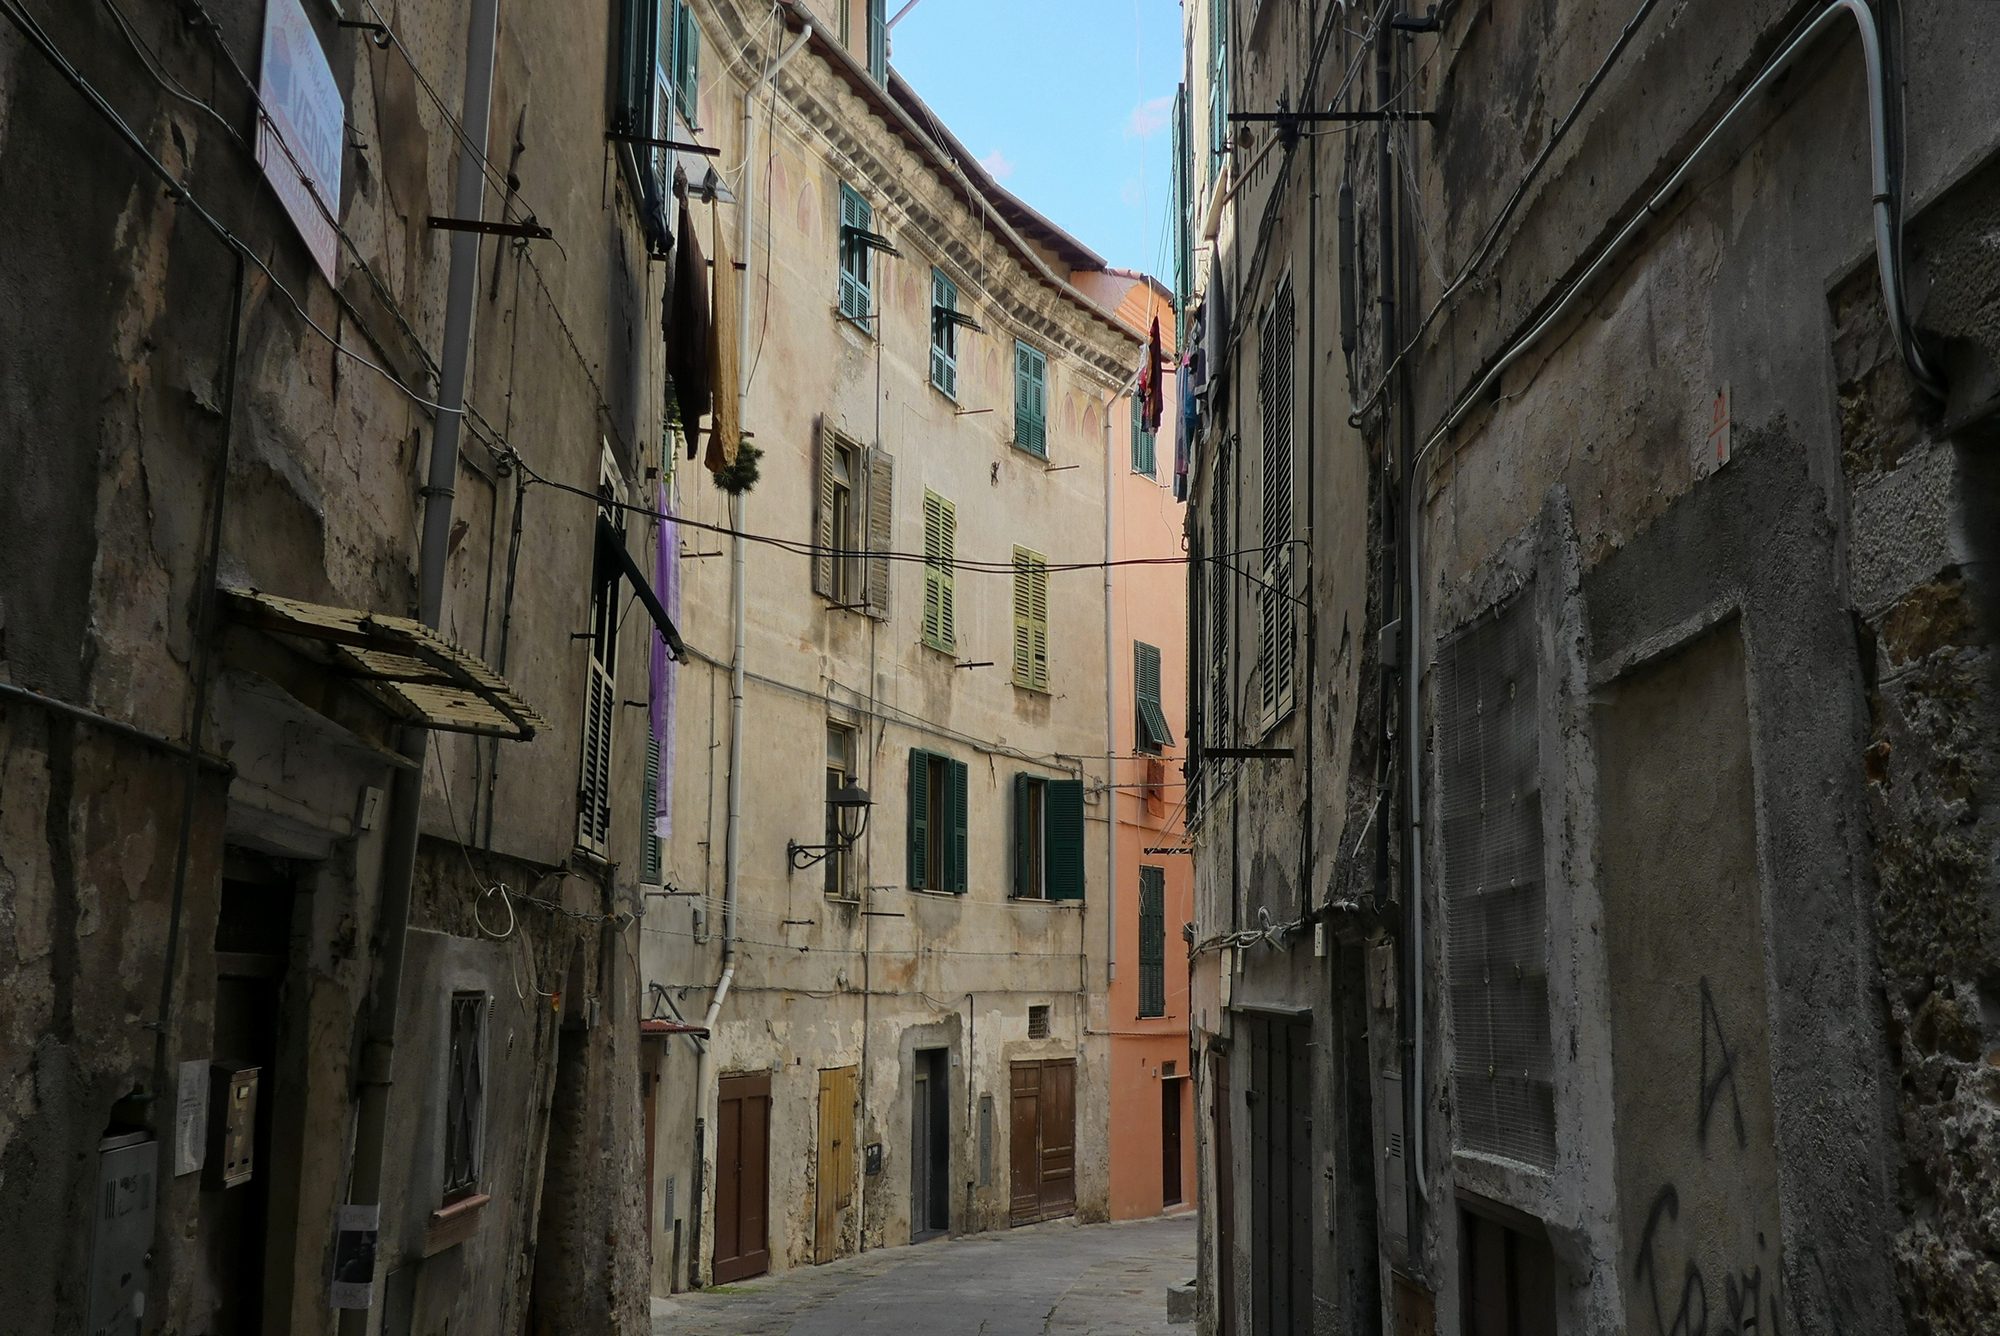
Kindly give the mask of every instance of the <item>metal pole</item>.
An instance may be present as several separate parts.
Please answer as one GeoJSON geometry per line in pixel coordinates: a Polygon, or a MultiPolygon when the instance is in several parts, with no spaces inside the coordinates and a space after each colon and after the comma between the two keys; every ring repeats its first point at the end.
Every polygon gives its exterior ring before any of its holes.
{"type": "MultiPolygon", "coordinates": [[[[357,1077],[358,1102],[355,1150],[348,1195],[349,1205],[376,1208],[378,1225],[391,1082],[428,739],[426,729],[405,728],[402,751],[415,764],[395,775],[384,853],[381,916],[383,944],[357,1077]]],[[[439,626],[456,479],[474,295],[478,279],[481,233],[453,230],[439,395],[419,552],[419,617],[430,628],[439,626]]],[[[461,117],[463,132],[455,185],[454,218],[477,221],[483,214],[486,158],[499,0],[472,0],[467,42],[466,76],[461,117]]],[[[366,1336],[370,1324],[368,1308],[346,1308],[341,1312],[340,1336],[366,1336]]],[[[372,1269],[369,1279],[372,1306],[375,1277],[372,1269]]]]}

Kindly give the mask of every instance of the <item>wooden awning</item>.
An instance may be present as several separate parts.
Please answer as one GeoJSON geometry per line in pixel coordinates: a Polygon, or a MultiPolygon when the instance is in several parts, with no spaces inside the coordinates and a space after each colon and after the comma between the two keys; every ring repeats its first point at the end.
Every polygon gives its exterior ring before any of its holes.
{"type": "Polygon", "coordinates": [[[229,612],[235,622],[274,634],[321,642],[329,647],[334,664],[407,723],[432,729],[528,740],[548,723],[481,659],[467,653],[419,621],[408,618],[304,602],[247,589],[223,589],[229,612]]]}

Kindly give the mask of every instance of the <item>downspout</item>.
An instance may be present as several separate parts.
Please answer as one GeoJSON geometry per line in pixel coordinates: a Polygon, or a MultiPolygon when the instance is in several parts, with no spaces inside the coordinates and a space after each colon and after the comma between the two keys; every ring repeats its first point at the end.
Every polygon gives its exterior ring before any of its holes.
{"type": "MultiPolygon", "coordinates": [[[[1116,977],[1118,905],[1118,790],[1116,786],[1117,744],[1114,615],[1114,483],[1112,425],[1118,400],[1131,394],[1141,374],[1137,372],[1107,399],[1104,424],[1104,565],[1103,580],[1106,728],[1106,791],[1107,849],[1106,853],[1107,983],[1116,977]]],[[[1142,355],[1150,357],[1150,342],[1142,355]]]]}
{"type": "MultiPolygon", "coordinates": [[[[406,727],[401,750],[413,764],[395,774],[385,842],[380,912],[384,938],[366,1036],[357,1066],[358,1108],[348,1203],[372,1211],[378,1231],[389,1100],[420,816],[428,731],[406,727]]],[[[464,391],[480,252],[479,232],[453,231],[441,367],[419,554],[419,618],[430,629],[440,624],[463,411],[464,391]]],[[[477,222],[482,216],[499,0],[471,0],[454,216],[477,222]]],[[[338,1327],[343,1336],[365,1336],[370,1324],[371,1308],[343,1308],[338,1327]]],[[[375,1277],[372,1262],[369,1278],[372,1304],[375,1277]]]]}
{"type": "MultiPolygon", "coordinates": [[[[698,1195],[705,1178],[707,1114],[718,1019],[733,982],[741,853],[744,706],[746,686],[746,583],[745,496],[739,492],[730,497],[732,655],[730,679],[731,724],[728,760],[722,947],[722,969],[703,1024],[710,1036],[699,1057],[696,1090],[701,1112],[696,1124],[694,1185],[698,1195]]],[[[751,166],[755,151],[754,108],[755,98],[812,36],[810,24],[766,68],[761,78],[743,90],[740,135],[744,153],[744,169],[738,192],[738,240],[733,259],[748,271],[757,174],[751,166]]],[[[746,278],[738,283],[738,371],[748,367],[751,286],[746,278]]],[[[691,1274],[699,1276],[705,1210],[696,1202],[694,1247],[691,1274]]],[[[745,422],[749,388],[747,375],[738,384],[738,422],[745,422]]]]}
{"type": "MultiPolygon", "coordinates": [[[[1895,232],[1896,191],[1892,189],[1887,136],[1887,100],[1879,28],[1867,0],[1833,0],[1769,61],[1659,189],[1638,210],[1543,317],[1512,342],[1470,389],[1460,396],[1412,460],[1405,474],[1404,516],[1406,565],[1404,764],[1409,776],[1411,856],[1409,860],[1414,921],[1421,926],[1422,859],[1417,820],[1421,813],[1419,657],[1422,602],[1421,545],[1417,524],[1420,501],[1419,471],[1426,460],[1507,369],[1569,313],[1581,295],[1649,221],[1657,217],[1741,111],[1765,91],[1843,12],[1856,22],[1865,67],[1870,124],[1871,202],[1878,271],[1886,315],[1910,374],[1927,393],[1942,398],[1944,385],[1919,348],[1904,309],[1904,280],[1895,232]]],[[[1421,1101],[1413,1139],[1421,1196],[1421,1101]]],[[[1421,1062],[1421,1033],[1415,1057],[1421,1062]]],[[[1415,994],[1421,1007],[1421,981],[1415,994]]]]}

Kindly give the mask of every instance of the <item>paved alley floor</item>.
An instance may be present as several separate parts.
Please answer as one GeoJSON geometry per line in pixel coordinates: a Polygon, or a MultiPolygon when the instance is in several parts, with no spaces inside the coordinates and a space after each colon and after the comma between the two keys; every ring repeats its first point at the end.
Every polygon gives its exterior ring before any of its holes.
{"type": "Polygon", "coordinates": [[[1137,1222],[1081,1226],[1065,1221],[889,1249],[653,1302],[653,1336],[1043,1336],[1162,1336],[1193,1331],[1192,1326],[1168,1327],[1165,1291],[1194,1275],[1195,1220],[1191,1215],[1137,1222]]]}

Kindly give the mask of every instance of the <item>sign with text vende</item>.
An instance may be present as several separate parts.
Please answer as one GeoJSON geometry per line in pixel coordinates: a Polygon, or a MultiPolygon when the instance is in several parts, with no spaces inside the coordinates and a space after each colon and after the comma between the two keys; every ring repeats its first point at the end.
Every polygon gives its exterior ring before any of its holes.
{"type": "Polygon", "coordinates": [[[332,219],[338,216],[344,124],[344,103],[316,33],[297,0],[267,0],[258,94],[268,116],[259,123],[256,150],[258,163],[328,281],[334,283],[338,241],[332,219]]]}

